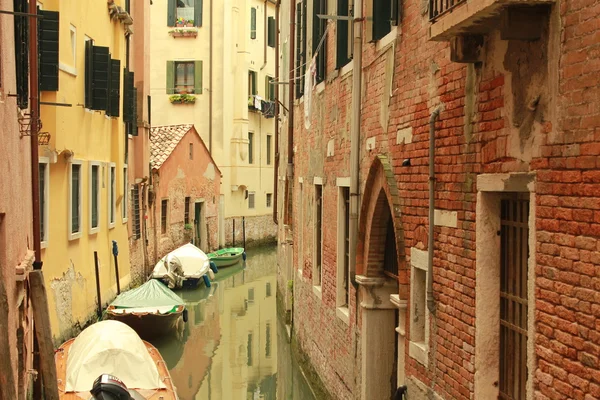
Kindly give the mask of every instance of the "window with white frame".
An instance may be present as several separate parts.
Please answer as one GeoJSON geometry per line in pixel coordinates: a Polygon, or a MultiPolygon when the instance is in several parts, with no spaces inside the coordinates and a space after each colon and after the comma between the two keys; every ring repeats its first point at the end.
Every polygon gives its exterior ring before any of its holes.
{"type": "Polygon", "coordinates": [[[39,199],[40,215],[39,219],[40,223],[40,232],[41,248],[46,248],[48,241],[48,226],[49,204],[49,162],[48,158],[40,157],[39,162],[39,199]]]}
{"type": "Polygon", "coordinates": [[[271,208],[272,206],[272,195],[271,193],[267,193],[266,196],[266,206],[267,208],[271,208]]]}
{"type": "Polygon", "coordinates": [[[121,203],[122,217],[122,221],[123,223],[127,222],[128,214],[128,203],[129,199],[128,190],[128,166],[124,164],[123,171],[123,197],[121,203]]]}
{"type": "Polygon", "coordinates": [[[250,209],[254,209],[255,207],[255,192],[249,192],[248,195],[248,208],[250,209]]]}
{"type": "Polygon", "coordinates": [[[410,329],[409,355],[425,366],[429,365],[428,364],[429,312],[426,305],[427,279],[427,252],[413,247],[411,250],[411,273],[410,314],[411,318],[410,329]]]}
{"type": "Polygon", "coordinates": [[[68,235],[69,240],[77,239],[81,237],[82,193],[82,161],[72,161],[69,166],[69,202],[68,225],[68,235]]]}
{"type": "Polygon", "coordinates": [[[75,70],[77,66],[76,64],[77,54],[76,50],[77,50],[76,46],[77,42],[77,30],[75,26],[71,24],[70,27],[70,37],[72,56],[72,66],[75,70]]]}
{"type": "Polygon", "coordinates": [[[89,175],[89,203],[90,211],[89,215],[90,221],[90,226],[89,233],[92,234],[99,232],[100,222],[100,188],[101,184],[100,163],[98,162],[90,162],[89,175]]]}
{"type": "Polygon", "coordinates": [[[348,307],[348,280],[349,263],[350,259],[349,255],[350,245],[349,234],[350,212],[350,188],[347,186],[338,186],[338,206],[337,243],[337,292],[336,299],[337,307],[348,307]]]}
{"type": "Polygon", "coordinates": [[[109,228],[113,228],[115,226],[116,216],[116,163],[110,163],[109,168],[109,185],[108,189],[109,218],[109,228]]]}

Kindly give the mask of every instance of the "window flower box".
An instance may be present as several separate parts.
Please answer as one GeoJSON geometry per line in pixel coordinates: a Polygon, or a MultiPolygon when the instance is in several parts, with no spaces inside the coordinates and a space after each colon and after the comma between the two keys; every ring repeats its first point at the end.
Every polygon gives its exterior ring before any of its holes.
{"type": "Polygon", "coordinates": [[[197,37],[198,33],[199,32],[195,29],[176,29],[169,31],[169,34],[175,38],[184,37],[193,37],[193,38],[197,37]]]}
{"type": "Polygon", "coordinates": [[[169,97],[170,102],[173,104],[194,104],[197,98],[193,95],[185,94],[176,94],[178,95],[173,95],[169,97]]]}

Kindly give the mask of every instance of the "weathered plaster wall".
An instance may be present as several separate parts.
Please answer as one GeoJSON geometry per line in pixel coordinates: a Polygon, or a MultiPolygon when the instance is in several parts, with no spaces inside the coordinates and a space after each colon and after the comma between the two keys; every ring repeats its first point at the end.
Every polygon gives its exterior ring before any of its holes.
{"type": "MultiPolygon", "coordinates": [[[[33,241],[32,226],[30,137],[20,137],[16,101],[16,97],[8,97],[9,93],[16,93],[14,34],[13,15],[0,15],[0,94],[0,125],[2,129],[2,149],[4,154],[0,159],[0,225],[0,327],[3,337],[0,343],[0,370],[0,397],[13,398],[24,395],[23,391],[28,386],[30,375],[26,373],[32,366],[32,318],[27,294],[21,301],[21,296],[26,293],[26,271],[31,269],[33,258],[31,251],[33,241]],[[22,339],[17,338],[19,334],[23,335],[22,339]],[[17,269],[21,270],[18,276],[17,269]]],[[[0,0],[0,10],[13,10],[13,2],[7,0],[0,0]]]]}
{"type": "Polygon", "coordinates": [[[155,265],[156,261],[172,250],[190,241],[191,236],[186,237],[184,227],[185,197],[191,197],[190,210],[190,223],[194,225],[194,202],[202,202],[202,210],[206,226],[202,226],[202,244],[198,247],[207,252],[218,248],[218,202],[220,194],[221,178],[220,172],[214,164],[205,146],[193,127],[181,140],[169,157],[158,170],[158,174],[154,171],[153,182],[155,194],[150,221],[149,245],[151,261],[151,266],[155,265]],[[169,200],[168,207],[167,230],[166,234],[161,234],[161,202],[164,198],[169,200]],[[189,156],[189,144],[193,144],[194,154],[192,161],[189,156]]]}

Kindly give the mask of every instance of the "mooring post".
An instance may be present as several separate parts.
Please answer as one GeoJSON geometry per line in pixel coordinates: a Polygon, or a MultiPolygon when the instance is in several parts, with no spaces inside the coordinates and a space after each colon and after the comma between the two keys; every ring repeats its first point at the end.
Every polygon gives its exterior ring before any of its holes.
{"type": "Polygon", "coordinates": [[[96,278],[96,283],[98,302],[98,316],[99,318],[102,314],[102,307],[101,296],[100,285],[99,268],[99,264],[97,251],[94,251],[95,272],[96,278]]]}
{"type": "Polygon", "coordinates": [[[117,243],[114,239],[112,242],[113,245],[112,250],[114,258],[115,266],[116,281],[117,289],[117,294],[120,294],[120,279],[118,265],[118,247],[117,243]]]}
{"type": "Polygon", "coordinates": [[[232,234],[233,238],[232,241],[232,243],[233,241],[232,246],[235,247],[235,218],[232,219],[233,223],[233,230],[232,234]]]}
{"type": "Polygon", "coordinates": [[[243,215],[242,219],[243,243],[244,250],[246,247],[246,243],[245,226],[245,218],[243,215]]]}

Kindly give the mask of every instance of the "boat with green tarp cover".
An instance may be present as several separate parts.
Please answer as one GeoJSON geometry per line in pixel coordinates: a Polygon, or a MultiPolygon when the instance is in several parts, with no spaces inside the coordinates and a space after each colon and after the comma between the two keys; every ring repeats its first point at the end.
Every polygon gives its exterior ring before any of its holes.
{"type": "Polygon", "coordinates": [[[244,248],[224,248],[207,254],[210,260],[210,261],[214,262],[217,267],[225,267],[233,265],[239,262],[243,257],[245,261],[245,255],[244,248]]]}
{"type": "Polygon", "coordinates": [[[137,332],[139,336],[146,340],[163,335],[176,329],[186,319],[185,301],[157,279],[151,279],[139,287],[120,294],[108,307],[105,314],[106,318],[120,321],[128,325],[137,332]]]}

